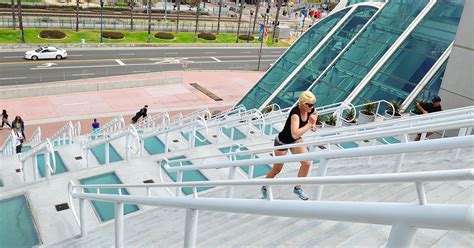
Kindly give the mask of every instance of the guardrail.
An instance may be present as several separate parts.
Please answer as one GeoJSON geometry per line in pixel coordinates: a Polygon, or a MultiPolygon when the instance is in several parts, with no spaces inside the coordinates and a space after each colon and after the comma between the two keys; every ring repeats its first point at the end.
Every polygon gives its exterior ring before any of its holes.
{"type": "Polygon", "coordinates": [[[68,121],[65,125],[52,136],[49,138],[52,142],[53,145],[58,145],[58,146],[67,144],[68,141],[72,143],[73,143],[74,131],[74,127],[71,121],[68,121]]]}
{"type": "Polygon", "coordinates": [[[90,133],[85,136],[89,140],[94,140],[100,138],[104,138],[113,133],[117,131],[121,130],[125,128],[125,122],[123,116],[117,116],[97,130],[90,133]]]}
{"type": "Polygon", "coordinates": [[[141,129],[145,129],[150,128],[154,129],[158,127],[165,127],[169,125],[170,121],[170,117],[168,113],[167,112],[163,112],[157,114],[153,116],[148,116],[145,118],[143,118],[135,124],[133,124],[135,128],[139,130],[141,129]]]}
{"type": "Polygon", "coordinates": [[[30,150],[26,153],[23,153],[20,159],[21,165],[21,169],[23,176],[23,181],[26,182],[27,180],[25,167],[27,160],[32,159],[33,164],[32,167],[33,173],[33,177],[34,181],[39,181],[38,160],[37,155],[44,153],[44,159],[45,167],[44,169],[47,180],[56,172],[56,163],[55,152],[54,147],[50,139],[46,139],[46,140],[30,150]]]}
{"type": "MultiPolygon", "coordinates": [[[[70,206],[74,197],[79,199],[80,215],[80,220],[73,208],[73,214],[80,227],[82,236],[87,234],[85,210],[85,200],[95,200],[115,203],[116,246],[120,248],[123,244],[123,203],[157,206],[186,208],[185,243],[186,247],[195,245],[197,229],[197,216],[198,210],[207,210],[266,215],[321,219],[365,223],[391,225],[392,229],[387,246],[411,246],[417,228],[456,229],[471,231],[474,219],[471,214],[473,206],[467,205],[441,204],[428,204],[424,187],[424,183],[433,181],[474,180],[474,169],[442,171],[371,175],[360,175],[325,177],[318,177],[275,179],[226,180],[195,182],[184,182],[153,184],[87,185],[76,185],[71,181],[69,185],[70,206]],[[274,200],[271,185],[315,184],[319,186],[316,193],[320,196],[320,190],[324,184],[359,184],[382,183],[408,183],[415,183],[419,206],[409,203],[386,203],[338,202],[312,201],[306,202],[286,200],[274,200]],[[231,187],[245,185],[267,185],[268,200],[233,199],[211,198],[198,199],[197,187],[204,186],[224,186],[231,187]],[[192,187],[194,198],[152,197],[150,189],[157,187],[192,187]],[[121,188],[139,188],[146,188],[147,196],[121,195],[121,188]],[[100,188],[117,188],[120,195],[100,195],[100,188]],[[83,188],[97,188],[97,194],[83,192],[83,188]],[[291,211],[297,208],[304,211],[291,211]]],[[[473,147],[473,137],[455,137],[438,140],[434,140],[383,146],[356,148],[352,149],[301,154],[269,158],[263,158],[209,165],[205,168],[221,168],[233,166],[245,166],[272,163],[280,163],[319,159],[323,165],[330,159],[377,155],[385,155],[412,152],[422,152],[449,149],[473,147]]],[[[189,165],[178,169],[196,169],[205,167],[189,165]]]]}
{"type": "Polygon", "coordinates": [[[4,143],[2,147],[2,156],[4,157],[9,156],[13,156],[11,155],[15,154],[15,145],[13,131],[10,131],[9,134],[4,142],[4,143]]]}
{"type": "Polygon", "coordinates": [[[41,128],[38,126],[35,130],[35,131],[29,140],[28,143],[33,147],[41,143],[41,128]]]}

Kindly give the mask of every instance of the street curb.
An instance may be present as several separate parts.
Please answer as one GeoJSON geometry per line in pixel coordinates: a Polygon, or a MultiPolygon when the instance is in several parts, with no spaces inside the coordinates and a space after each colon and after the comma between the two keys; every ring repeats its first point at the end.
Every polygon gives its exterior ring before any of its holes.
{"type": "MultiPolygon", "coordinates": [[[[101,44],[95,43],[91,44],[69,43],[52,43],[50,44],[46,43],[42,44],[31,43],[27,44],[0,44],[0,52],[13,51],[25,51],[25,49],[30,49],[37,48],[41,46],[58,46],[62,48],[69,48],[86,49],[95,48],[99,49],[132,48],[170,48],[168,47],[177,48],[205,48],[209,47],[214,48],[218,47],[225,48],[255,48],[260,47],[260,43],[150,43],[152,44],[144,43],[116,44],[101,44]]],[[[263,47],[268,47],[265,43],[263,47]]]]}

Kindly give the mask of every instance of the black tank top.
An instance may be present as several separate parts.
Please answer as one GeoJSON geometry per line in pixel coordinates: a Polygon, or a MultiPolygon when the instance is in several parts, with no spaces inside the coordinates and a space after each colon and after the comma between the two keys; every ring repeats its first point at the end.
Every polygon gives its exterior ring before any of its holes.
{"type": "Polygon", "coordinates": [[[299,107],[300,106],[295,106],[290,112],[289,116],[286,121],[285,125],[282,131],[279,133],[278,138],[282,143],[286,144],[290,144],[296,141],[292,136],[291,131],[291,117],[296,114],[299,118],[299,128],[303,127],[304,126],[308,123],[309,117],[313,112],[314,114],[314,108],[308,113],[305,121],[302,120],[301,113],[299,107]]]}

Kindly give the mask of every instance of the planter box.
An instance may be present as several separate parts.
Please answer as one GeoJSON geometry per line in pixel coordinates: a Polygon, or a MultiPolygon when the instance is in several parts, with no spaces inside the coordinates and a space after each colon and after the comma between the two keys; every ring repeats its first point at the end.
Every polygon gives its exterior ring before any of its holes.
{"type": "Polygon", "coordinates": [[[359,111],[359,114],[357,122],[358,125],[374,122],[376,117],[376,115],[375,114],[369,115],[364,114],[362,111],[359,111]]]}
{"type": "Polygon", "coordinates": [[[392,118],[392,114],[387,112],[387,110],[385,110],[385,112],[384,117],[388,119],[397,119],[403,117],[400,115],[393,115],[393,116],[392,118]]]}

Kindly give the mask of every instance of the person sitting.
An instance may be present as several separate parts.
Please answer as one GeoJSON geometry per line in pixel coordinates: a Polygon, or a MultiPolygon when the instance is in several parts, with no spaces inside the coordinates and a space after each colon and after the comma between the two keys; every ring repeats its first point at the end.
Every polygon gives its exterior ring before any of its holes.
{"type": "MultiPolygon", "coordinates": [[[[423,114],[431,113],[436,112],[442,111],[441,103],[441,99],[439,96],[435,96],[434,98],[433,96],[432,102],[417,102],[416,104],[416,108],[423,114]]],[[[421,138],[422,134],[417,134],[415,141],[419,141],[421,138]]],[[[427,132],[426,135],[426,137],[428,137],[434,133],[430,132],[427,132]]]]}

